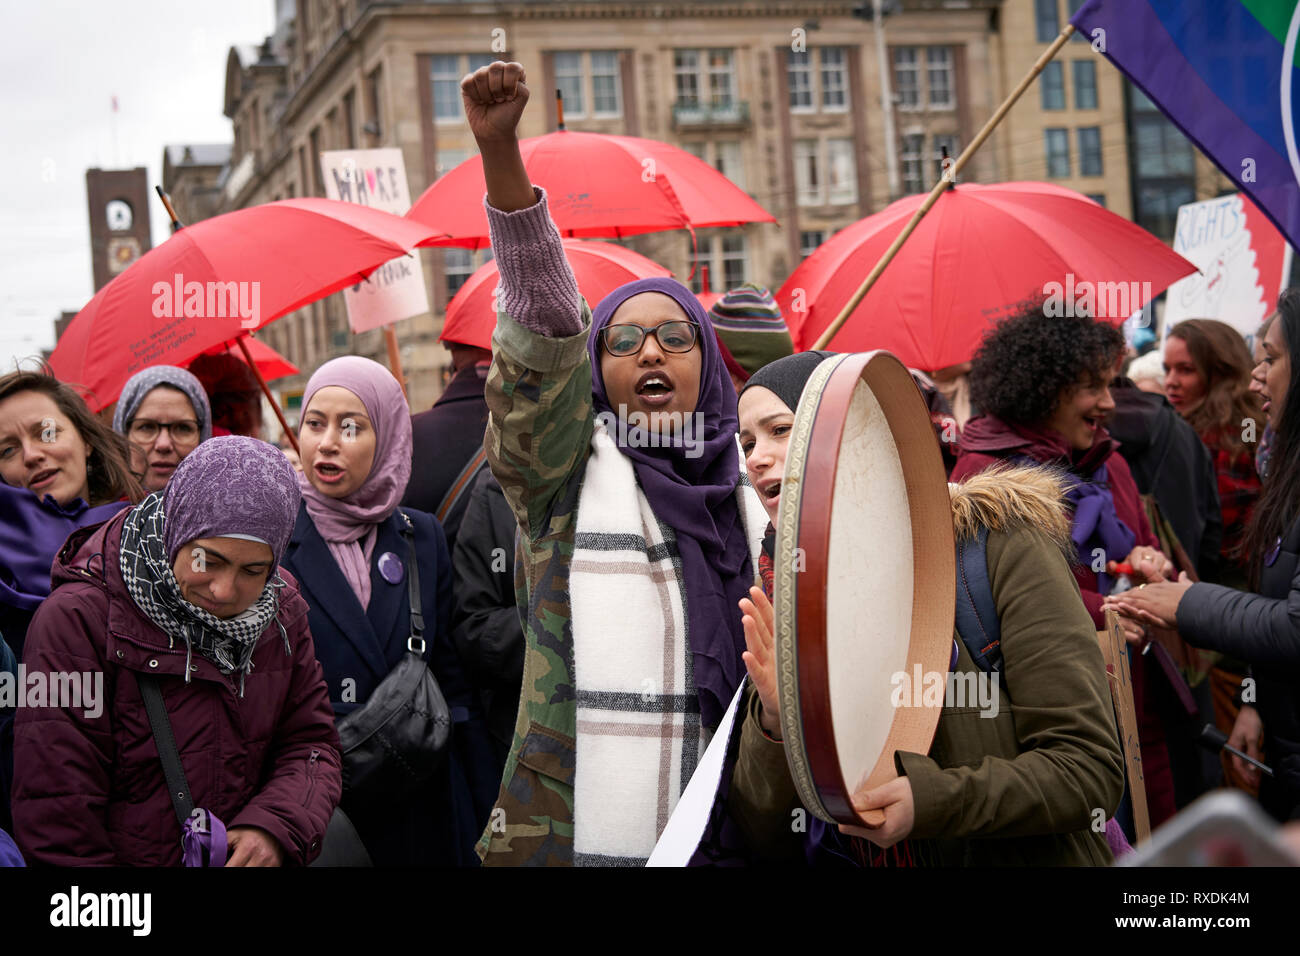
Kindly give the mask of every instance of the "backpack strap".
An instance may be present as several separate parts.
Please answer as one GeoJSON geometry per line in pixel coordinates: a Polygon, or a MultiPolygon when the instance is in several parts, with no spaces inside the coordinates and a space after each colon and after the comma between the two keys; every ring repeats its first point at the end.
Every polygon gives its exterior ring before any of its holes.
{"type": "Polygon", "coordinates": [[[1000,645],[1000,625],[988,573],[986,549],[988,533],[987,528],[982,527],[975,539],[961,538],[956,542],[957,576],[955,622],[958,633],[975,663],[986,673],[1000,672],[1003,660],[1000,645]]]}
{"type": "Polygon", "coordinates": [[[151,675],[134,672],[142,696],[157,748],[174,811],[183,830],[194,809],[190,788],[184,773],[171,725],[157,680],[151,675]]]}
{"type": "Polygon", "coordinates": [[[486,466],[486,452],[481,446],[476,453],[466,464],[457,475],[435,511],[435,515],[440,523],[444,524],[456,505],[471,489],[477,476],[482,468],[486,466]]]}

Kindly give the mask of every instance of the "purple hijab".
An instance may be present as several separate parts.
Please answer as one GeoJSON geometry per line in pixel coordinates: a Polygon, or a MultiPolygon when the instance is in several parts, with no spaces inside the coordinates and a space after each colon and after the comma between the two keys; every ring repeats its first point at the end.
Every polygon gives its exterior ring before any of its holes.
{"type": "MultiPolygon", "coordinates": [[[[684,285],[670,278],[648,278],[625,284],[602,299],[595,309],[588,347],[592,368],[594,413],[613,417],[603,378],[598,334],[627,299],[643,292],[658,292],[670,296],[701,330],[697,340],[703,352],[696,412],[702,413],[703,429],[689,447],[651,447],[648,441],[630,442],[619,450],[632,461],[640,485],[657,518],[675,530],[687,594],[688,637],[693,659],[693,675],[705,727],[716,728],[745,672],[741,654],[746,647],[738,604],[753,583],[753,570],[745,531],[735,497],[739,476],[737,396],[720,353],[712,324],[698,300],[684,285]]],[[[628,436],[636,439],[642,430],[629,427],[628,436]]]]}
{"type": "Polygon", "coordinates": [[[412,429],[409,407],[400,385],[386,367],[360,356],[344,356],[325,363],[313,374],[305,389],[302,406],[304,416],[315,393],[324,387],[337,386],[348,390],[361,402],[375,432],[376,444],[371,470],[359,488],[343,498],[333,498],[317,490],[306,477],[307,461],[298,479],[309,516],[337,562],[363,609],[368,607],[370,595],[370,563],[377,535],[370,533],[393,513],[405,492],[412,470],[412,429]]]}

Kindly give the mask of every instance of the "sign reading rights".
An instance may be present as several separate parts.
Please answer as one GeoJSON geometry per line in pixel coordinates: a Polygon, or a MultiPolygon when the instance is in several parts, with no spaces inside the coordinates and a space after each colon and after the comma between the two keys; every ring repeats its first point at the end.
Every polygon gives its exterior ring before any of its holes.
{"type": "Polygon", "coordinates": [[[1273,310],[1290,270],[1292,249],[1279,231],[1244,194],[1238,193],[1179,207],[1173,249],[1196,265],[1200,272],[1180,280],[1169,287],[1164,319],[1164,332],[1182,320],[1193,318],[1216,319],[1234,327],[1251,345],[1261,323],[1273,310]]]}
{"type": "MultiPolygon", "coordinates": [[[[402,216],[409,210],[411,202],[400,148],[327,151],[320,154],[327,198],[357,203],[402,216]]],[[[366,281],[344,291],[351,329],[359,333],[429,311],[424,277],[419,258],[413,255],[396,258],[376,269],[366,281]]]]}

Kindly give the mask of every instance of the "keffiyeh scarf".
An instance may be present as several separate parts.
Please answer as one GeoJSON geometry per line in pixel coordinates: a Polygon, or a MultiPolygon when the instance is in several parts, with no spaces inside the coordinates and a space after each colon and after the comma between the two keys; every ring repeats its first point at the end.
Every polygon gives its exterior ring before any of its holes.
{"type": "Polygon", "coordinates": [[[278,619],[279,601],[277,591],[286,584],[278,575],[268,581],[259,597],[249,608],[232,618],[220,619],[185,600],[166,555],[165,542],[165,518],[162,493],[155,493],[148,496],[125,517],[120,546],[120,568],[124,584],[138,608],[169,637],[169,647],[179,637],[186,643],[186,682],[190,680],[192,656],[196,652],[226,673],[238,673],[240,697],[243,697],[245,675],[252,669],[252,657],[260,636],[273,620],[279,626],[286,652],[291,654],[287,633],[278,619]]]}

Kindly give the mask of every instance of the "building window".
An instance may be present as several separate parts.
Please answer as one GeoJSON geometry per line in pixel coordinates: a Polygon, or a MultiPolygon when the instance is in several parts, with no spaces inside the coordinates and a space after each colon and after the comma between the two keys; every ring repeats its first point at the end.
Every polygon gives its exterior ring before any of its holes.
{"type": "Polygon", "coordinates": [[[929,105],[931,109],[952,109],[954,105],[953,98],[952,53],[949,47],[930,47],[927,51],[927,72],[929,91],[929,105]]]}
{"type": "Polygon", "coordinates": [[[790,52],[787,66],[787,76],[789,92],[789,105],[791,110],[797,112],[810,112],[813,108],[811,54],[807,52],[790,52]]]}
{"type": "Polygon", "coordinates": [[[1129,132],[1133,154],[1136,158],[1134,181],[1134,222],[1166,241],[1173,237],[1178,206],[1195,201],[1195,158],[1192,144],[1159,111],[1152,102],[1135,87],[1129,85],[1129,132]]]}
{"type": "Polygon", "coordinates": [[[957,135],[944,134],[933,137],[934,183],[942,178],[944,169],[943,164],[946,149],[948,159],[955,161],[960,152],[958,139],[957,135]]]}
{"type": "Polygon", "coordinates": [[[740,141],[721,141],[714,144],[714,167],[741,189],[745,189],[745,181],[741,145],[740,141]]]}
{"type": "Polygon", "coordinates": [[[910,134],[902,136],[902,144],[900,157],[904,193],[909,194],[918,193],[925,190],[922,155],[924,146],[924,136],[920,134],[910,134]]]}
{"type": "Polygon", "coordinates": [[[591,69],[593,116],[616,116],[621,114],[621,77],[618,52],[613,51],[593,51],[589,55],[591,69]]]}
{"type": "Polygon", "coordinates": [[[1073,64],[1073,78],[1075,94],[1075,109],[1098,109],[1098,100],[1095,63],[1090,60],[1075,60],[1073,64]]]}
{"type": "Polygon", "coordinates": [[[446,149],[437,149],[435,172],[437,179],[445,175],[468,158],[470,154],[468,150],[446,149]]]}
{"type": "Polygon", "coordinates": [[[1106,207],[1106,199],[1105,194],[1084,194],[1090,199],[1104,208],[1106,207]]]}
{"type": "Polygon", "coordinates": [[[819,144],[817,140],[798,140],[795,144],[795,160],[797,203],[801,206],[813,206],[822,204],[823,191],[819,165],[819,144]]]}
{"type": "Polygon", "coordinates": [[[1052,178],[1068,178],[1071,174],[1071,168],[1069,146],[1068,130],[1060,128],[1049,128],[1044,130],[1046,158],[1047,164],[1047,175],[1052,178]]]}
{"type": "Polygon", "coordinates": [[[1037,41],[1041,43],[1049,43],[1055,40],[1061,29],[1059,21],[1058,0],[1035,0],[1035,16],[1037,41]]]}
{"type": "Polygon", "coordinates": [[[1041,100],[1042,110],[1062,110],[1066,108],[1066,97],[1064,83],[1064,68],[1060,62],[1054,61],[1047,64],[1043,70],[1040,79],[1041,100]]]}
{"type": "Polygon", "coordinates": [[[448,299],[455,294],[462,287],[475,270],[473,253],[469,249],[451,248],[444,250],[444,274],[446,282],[448,299]]]}
{"type": "Polygon", "coordinates": [[[726,291],[749,281],[747,242],[744,232],[737,229],[720,232],[702,231],[697,233],[694,260],[694,275],[690,278],[692,290],[697,293],[703,290],[702,274],[705,267],[709,269],[712,291],[726,291]]]}
{"type": "Polygon", "coordinates": [[[801,259],[805,259],[815,252],[826,239],[826,233],[822,230],[817,230],[813,231],[800,231],[800,249],[801,259]]]}
{"type": "MultiPolygon", "coordinates": [[[[1068,14],[1068,18],[1072,20],[1085,1],[1086,0],[1067,0],[1068,14]]],[[[1076,31],[1072,37],[1070,42],[1076,42],[1089,43],[1091,39],[1080,31],[1076,31]]]]}
{"type": "Polygon", "coordinates": [[[901,110],[913,110],[921,108],[918,56],[916,48],[899,48],[894,51],[894,67],[895,77],[894,87],[898,105],[901,110]]]}
{"type": "Polygon", "coordinates": [[[900,47],[893,50],[895,94],[899,109],[904,111],[925,109],[948,110],[955,108],[954,63],[952,48],[936,46],[927,48],[913,47],[900,47]],[[925,85],[923,90],[921,79],[921,60],[923,51],[925,59],[925,85]]]}
{"type": "Polygon", "coordinates": [[[441,54],[432,56],[431,75],[433,98],[434,120],[441,122],[452,122],[461,120],[463,116],[460,82],[464,75],[492,62],[497,58],[490,54],[441,54]]]}
{"type": "Polygon", "coordinates": [[[681,148],[720,172],[741,189],[745,189],[745,180],[741,145],[739,141],[686,141],[681,144],[681,148]]]}
{"type": "Polygon", "coordinates": [[[599,51],[585,52],[566,51],[553,53],[556,86],[563,94],[565,118],[608,117],[621,115],[621,81],[617,51],[599,51]]]}
{"type": "Polygon", "coordinates": [[[830,139],[826,141],[827,150],[828,192],[828,202],[833,205],[851,204],[857,202],[857,187],[853,143],[851,139],[830,139]]]}
{"type": "Polygon", "coordinates": [[[556,52],[554,56],[554,65],[556,86],[562,95],[565,117],[580,118],[585,116],[585,104],[583,95],[584,81],[582,54],[577,52],[556,52]]]}
{"type": "Polygon", "coordinates": [[[733,51],[729,49],[683,49],[674,51],[674,70],[677,104],[685,106],[711,105],[716,107],[732,105],[735,87],[734,78],[733,51]]]}
{"type": "Polygon", "coordinates": [[[1080,176],[1101,176],[1103,172],[1100,127],[1086,127],[1077,129],[1078,146],[1080,158],[1080,176]]]}
{"type": "Polygon", "coordinates": [[[842,111],[848,108],[847,50],[843,47],[825,47],[817,49],[821,60],[821,102],[823,110],[832,111],[842,111]]]}
{"type": "Polygon", "coordinates": [[[381,87],[382,83],[382,67],[378,67],[367,77],[367,98],[369,102],[369,119],[373,124],[376,131],[373,135],[377,137],[381,135],[383,127],[381,87]]]}
{"type": "Polygon", "coordinates": [[[824,140],[806,139],[795,142],[795,156],[797,203],[802,206],[841,205],[857,202],[857,190],[855,160],[852,139],[830,139],[824,140]]]}

